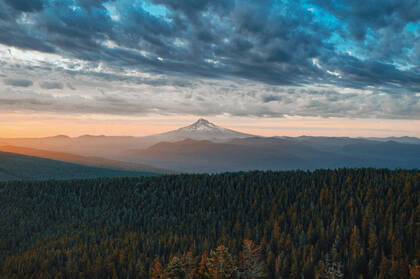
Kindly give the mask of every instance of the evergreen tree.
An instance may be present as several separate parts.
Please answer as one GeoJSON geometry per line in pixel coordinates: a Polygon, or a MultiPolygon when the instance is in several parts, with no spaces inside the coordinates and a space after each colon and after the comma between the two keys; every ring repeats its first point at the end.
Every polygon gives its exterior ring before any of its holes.
{"type": "Polygon", "coordinates": [[[260,246],[256,246],[252,240],[243,240],[243,248],[241,253],[239,257],[239,264],[238,266],[239,270],[240,278],[244,278],[248,279],[253,278],[262,278],[266,276],[264,264],[262,260],[262,249],[260,246]]]}
{"type": "Polygon", "coordinates": [[[207,276],[211,279],[230,279],[237,278],[238,274],[236,265],[235,265],[233,260],[226,247],[220,244],[216,249],[211,251],[206,263],[206,266],[208,271],[207,276]]]}
{"type": "Polygon", "coordinates": [[[166,270],[166,272],[168,279],[182,279],[186,278],[186,273],[182,263],[181,259],[177,257],[173,257],[168,264],[166,270]]]}
{"type": "Polygon", "coordinates": [[[151,279],[165,279],[166,277],[166,275],[164,269],[162,265],[158,259],[156,259],[154,264],[152,268],[151,275],[152,275],[151,279]]]}
{"type": "Polygon", "coordinates": [[[418,265],[415,266],[409,265],[409,269],[411,278],[414,279],[420,279],[420,266],[418,265]]]}
{"type": "Polygon", "coordinates": [[[192,279],[196,277],[196,261],[191,251],[190,251],[183,255],[182,259],[183,267],[185,271],[186,275],[186,279],[192,279]]]}

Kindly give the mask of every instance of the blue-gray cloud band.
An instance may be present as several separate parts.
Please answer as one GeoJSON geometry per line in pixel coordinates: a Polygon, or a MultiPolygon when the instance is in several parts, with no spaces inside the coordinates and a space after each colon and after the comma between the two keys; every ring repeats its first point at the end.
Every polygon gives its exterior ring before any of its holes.
{"type": "MultiPolygon", "coordinates": [[[[383,0],[380,5],[374,0],[355,1],[347,0],[328,1],[324,0],[290,1],[250,0],[154,0],[150,1],[100,0],[0,0],[0,43],[18,48],[58,54],[64,57],[107,64],[113,67],[131,68],[146,72],[170,76],[188,87],[192,77],[225,80],[245,79],[271,85],[306,86],[313,84],[356,89],[373,88],[375,92],[384,92],[395,97],[413,95],[415,100],[420,88],[420,3],[416,0],[383,0]]],[[[64,85],[60,82],[42,82],[39,86],[44,89],[62,89],[64,85]]],[[[6,85],[27,87],[33,84],[20,80],[5,80],[6,85]]],[[[277,94],[262,96],[263,103],[272,103],[282,99],[277,94]]],[[[419,109],[417,103],[410,109],[419,109]]]]}

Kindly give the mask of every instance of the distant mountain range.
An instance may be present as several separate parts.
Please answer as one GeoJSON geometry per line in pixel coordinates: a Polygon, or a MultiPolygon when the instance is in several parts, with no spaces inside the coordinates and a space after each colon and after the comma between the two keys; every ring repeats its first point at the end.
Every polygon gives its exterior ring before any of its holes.
{"type": "Polygon", "coordinates": [[[164,133],[141,137],[122,136],[86,135],[74,138],[63,135],[41,138],[0,138],[0,145],[9,145],[27,147],[44,150],[77,154],[81,155],[105,157],[110,158],[116,158],[120,154],[122,149],[136,149],[149,147],[159,142],[164,141],[174,142],[186,139],[203,140],[210,140],[216,142],[222,142],[236,138],[242,138],[252,136],[248,134],[238,132],[220,127],[213,124],[204,119],[199,119],[198,121],[186,127],[164,133]]]}
{"type": "Polygon", "coordinates": [[[400,168],[420,168],[420,139],[412,137],[369,138],[323,137],[302,136],[298,137],[264,137],[239,132],[218,126],[204,119],[200,119],[191,125],[175,130],[164,133],[142,137],[123,137],[93,136],[89,135],[73,138],[62,135],[46,138],[0,139],[0,145],[13,145],[13,148],[0,147],[0,150],[88,165],[118,169],[165,173],[167,169],[177,172],[216,172],[250,170],[258,169],[262,170],[305,169],[355,167],[400,168]],[[23,150],[21,147],[32,148],[23,150]]]}
{"type": "Polygon", "coordinates": [[[162,142],[143,150],[127,150],[122,157],[126,160],[143,162],[182,172],[216,172],[250,170],[273,170],[306,169],[356,167],[397,168],[420,168],[420,145],[406,144],[394,142],[370,142],[362,143],[358,141],[340,146],[334,146],[331,151],[326,150],[323,145],[313,146],[301,143],[298,141],[275,138],[266,138],[253,137],[242,139],[237,139],[224,143],[216,143],[209,141],[199,141],[189,139],[177,142],[162,142]]]}
{"type": "Polygon", "coordinates": [[[420,139],[415,137],[412,137],[405,136],[401,137],[389,137],[385,138],[371,137],[366,139],[377,141],[393,141],[401,143],[419,144],[420,144],[420,139]]]}

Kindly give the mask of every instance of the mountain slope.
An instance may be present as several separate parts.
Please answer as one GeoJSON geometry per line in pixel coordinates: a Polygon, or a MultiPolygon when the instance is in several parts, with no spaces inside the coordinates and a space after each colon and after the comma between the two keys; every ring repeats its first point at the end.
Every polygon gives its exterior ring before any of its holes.
{"type": "Polygon", "coordinates": [[[364,167],[399,168],[420,168],[420,145],[403,144],[390,142],[385,143],[362,140],[353,141],[346,138],[316,140],[314,146],[306,144],[292,138],[270,138],[250,137],[248,138],[236,139],[223,143],[217,143],[206,140],[199,141],[189,139],[176,142],[162,142],[142,150],[128,150],[121,155],[127,160],[156,165],[182,172],[217,172],[247,170],[264,170],[317,169],[323,168],[364,167]],[[329,141],[331,148],[327,148],[329,141]]]}
{"type": "Polygon", "coordinates": [[[341,153],[359,157],[365,162],[365,166],[395,168],[420,168],[420,144],[415,144],[401,143],[393,141],[388,141],[386,142],[378,142],[358,143],[348,144],[341,149],[341,153]]]}
{"type": "Polygon", "coordinates": [[[349,144],[353,144],[366,143],[372,142],[372,140],[361,138],[339,137],[330,137],[308,136],[301,136],[297,137],[277,137],[275,138],[283,139],[294,142],[306,145],[316,149],[329,152],[333,152],[341,150],[345,146],[349,144]]]}
{"type": "Polygon", "coordinates": [[[138,162],[151,163],[167,168],[182,172],[218,172],[248,170],[286,169],[311,168],[306,161],[284,150],[278,150],[275,152],[261,146],[249,146],[227,143],[217,143],[206,140],[199,141],[199,140],[186,139],[186,140],[175,142],[162,142],[143,150],[129,150],[123,154],[124,158],[138,162]]]}
{"type": "Polygon", "coordinates": [[[114,170],[102,168],[92,167],[58,161],[47,159],[4,152],[0,152],[0,180],[33,180],[54,179],[58,179],[62,180],[67,179],[93,178],[102,177],[140,176],[145,175],[152,175],[152,173],[129,171],[114,170]]]}
{"type": "Polygon", "coordinates": [[[8,146],[0,146],[0,151],[36,157],[49,159],[66,162],[74,163],[84,165],[107,168],[123,170],[137,171],[144,172],[163,173],[167,173],[168,171],[151,166],[143,164],[137,163],[132,163],[114,160],[107,159],[99,157],[89,157],[72,154],[71,153],[57,152],[43,150],[31,148],[6,145],[8,146]]]}
{"type": "Polygon", "coordinates": [[[38,149],[49,151],[69,153],[86,156],[105,157],[112,158],[124,148],[143,148],[149,146],[142,138],[113,136],[92,136],[84,135],[86,136],[74,137],[61,136],[44,138],[10,138],[0,139],[0,145],[8,145],[38,149]]]}

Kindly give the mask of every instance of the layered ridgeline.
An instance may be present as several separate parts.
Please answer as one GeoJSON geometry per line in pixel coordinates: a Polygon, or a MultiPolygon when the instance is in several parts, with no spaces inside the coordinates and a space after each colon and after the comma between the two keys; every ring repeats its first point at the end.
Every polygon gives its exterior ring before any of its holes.
{"type": "Polygon", "coordinates": [[[211,175],[181,175],[135,178],[101,179],[74,181],[0,183],[0,278],[238,278],[257,278],[264,275],[268,278],[326,278],[326,274],[334,273],[337,278],[409,278],[409,265],[415,266],[420,260],[420,231],[418,225],[420,213],[420,172],[365,169],[343,169],[334,171],[246,172],[211,175]],[[246,258],[251,258],[253,264],[245,268],[246,258]],[[217,266],[222,268],[217,276],[217,266]]]}
{"type": "Polygon", "coordinates": [[[218,126],[204,119],[200,119],[190,125],[174,130],[159,134],[141,137],[123,136],[85,135],[78,137],[70,137],[63,135],[41,138],[0,138],[0,146],[5,145],[9,145],[39,149],[60,152],[72,153],[82,155],[95,156],[111,158],[115,158],[120,156],[122,152],[131,149],[141,149],[149,147],[160,142],[174,142],[187,139],[200,140],[209,140],[213,142],[223,142],[238,138],[243,138],[253,136],[249,134],[239,132],[218,126]]]}
{"type": "MultiPolygon", "coordinates": [[[[78,156],[96,157],[96,162],[103,163],[107,160],[112,159],[108,164],[122,166],[127,163],[136,164],[144,170],[157,169],[167,169],[176,172],[214,172],[260,170],[280,170],[332,168],[352,167],[399,168],[420,168],[420,139],[407,137],[375,138],[321,137],[262,137],[239,132],[216,125],[204,119],[200,119],[191,125],[160,134],[143,137],[132,137],[84,136],[72,138],[66,136],[32,139],[0,139],[0,145],[12,145],[46,151],[50,151],[69,154],[60,158],[68,158],[78,156]]],[[[27,155],[31,153],[21,153],[27,155]]]]}
{"type": "Polygon", "coordinates": [[[92,167],[84,165],[71,163],[66,162],[35,157],[0,151],[0,181],[17,180],[25,180],[68,179],[95,178],[102,177],[124,177],[131,176],[154,175],[156,174],[151,172],[130,171],[113,168],[115,169],[96,167],[92,167]]]}

